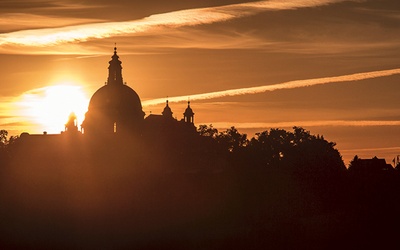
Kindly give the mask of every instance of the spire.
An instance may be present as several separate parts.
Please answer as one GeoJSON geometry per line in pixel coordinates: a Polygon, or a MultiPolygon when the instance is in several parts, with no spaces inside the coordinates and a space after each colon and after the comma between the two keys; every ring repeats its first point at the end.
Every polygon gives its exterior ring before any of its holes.
{"type": "Polygon", "coordinates": [[[77,122],[77,118],[74,112],[71,112],[69,116],[68,121],[65,125],[65,131],[68,132],[76,132],[78,131],[77,122]]]}
{"type": "Polygon", "coordinates": [[[170,107],[169,108],[169,103],[167,98],[166,103],[166,105],[162,113],[163,116],[166,117],[172,118],[172,115],[173,113],[170,107]]]}
{"type": "Polygon", "coordinates": [[[107,84],[123,84],[122,75],[122,65],[121,67],[122,62],[119,60],[119,56],[117,54],[117,49],[116,44],[114,48],[114,53],[110,62],[109,60],[109,68],[108,66],[109,73],[108,77],[107,84]]]}

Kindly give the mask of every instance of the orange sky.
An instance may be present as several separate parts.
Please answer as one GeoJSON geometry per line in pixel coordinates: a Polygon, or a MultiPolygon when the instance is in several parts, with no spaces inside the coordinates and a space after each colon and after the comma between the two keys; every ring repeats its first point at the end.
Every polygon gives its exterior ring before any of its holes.
{"type": "MultiPolygon", "coordinates": [[[[397,0],[367,1],[310,0],[264,1],[255,2],[234,0],[212,1],[117,1],[84,1],[8,0],[0,2],[0,74],[2,78],[0,100],[0,127],[9,131],[12,135],[26,131],[31,133],[52,132],[55,125],[47,121],[37,122],[36,115],[55,117],[54,110],[42,104],[55,101],[46,96],[57,84],[70,86],[57,100],[71,107],[85,103],[84,98],[88,98],[106,81],[108,63],[116,42],[122,63],[124,81],[138,93],[142,100],[145,113],[161,113],[164,99],[168,96],[175,117],[181,118],[187,98],[191,96],[196,125],[213,123],[218,129],[235,126],[249,135],[274,127],[290,128],[299,125],[315,134],[323,134],[327,140],[337,142],[337,146],[347,164],[356,153],[361,157],[384,157],[389,162],[400,153],[400,102],[398,97],[400,74],[400,4],[397,0]],[[71,98],[67,93],[78,89],[86,96],[71,98]],[[33,102],[45,99],[49,102],[40,102],[32,112],[33,102]]],[[[59,130],[64,129],[61,122],[59,130]]]]}

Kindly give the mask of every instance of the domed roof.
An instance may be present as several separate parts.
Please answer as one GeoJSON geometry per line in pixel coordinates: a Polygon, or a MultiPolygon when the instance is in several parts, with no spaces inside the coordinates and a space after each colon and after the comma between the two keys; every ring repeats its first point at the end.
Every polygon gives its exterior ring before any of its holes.
{"type": "Polygon", "coordinates": [[[172,111],[168,104],[168,99],[166,102],[166,105],[162,113],[162,115],[164,115],[166,117],[172,117],[173,112],[172,111]]]}
{"type": "Polygon", "coordinates": [[[184,114],[186,116],[190,116],[194,115],[194,113],[190,106],[190,101],[188,101],[188,106],[185,111],[184,114]]]}
{"type": "Polygon", "coordinates": [[[128,109],[132,112],[137,113],[143,113],[140,99],[137,93],[133,89],[126,85],[120,84],[109,84],[102,87],[95,92],[92,97],[89,103],[89,111],[94,110],[104,109],[111,110],[116,110],[120,111],[128,109]]]}

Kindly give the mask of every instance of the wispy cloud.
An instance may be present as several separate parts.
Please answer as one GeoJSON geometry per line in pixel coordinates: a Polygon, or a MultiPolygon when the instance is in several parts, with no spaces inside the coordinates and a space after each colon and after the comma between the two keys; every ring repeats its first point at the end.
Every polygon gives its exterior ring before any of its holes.
{"type": "Polygon", "coordinates": [[[13,135],[20,133],[20,131],[15,132],[16,128],[17,126],[18,128],[18,123],[23,121],[24,119],[16,113],[18,113],[17,107],[13,104],[17,101],[17,97],[0,97],[0,129],[5,129],[7,130],[13,135]]]}
{"type": "MultiPolygon", "coordinates": [[[[103,21],[96,19],[76,18],[64,17],[62,18],[51,16],[40,15],[24,13],[7,13],[0,16],[0,30],[6,31],[15,30],[27,29],[36,28],[34,29],[40,28],[59,27],[69,25],[85,24],[90,23],[98,22],[103,21]]],[[[13,34],[14,32],[7,34],[13,34]]]]}
{"type": "Polygon", "coordinates": [[[183,10],[160,14],[150,16],[144,19],[121,22],[112,22],[88,24],[70,26],[59,28],[51,28],[19,31],[7,33],[0,35],[0,46],[9,45],[32,46],[49,46],[66,43],[87,41],[93,39],[101,39],[121,35],[132,35],[173,28],[187,26],[191,26],[221,22],[252,15],[265,11],[287,10],[294,9],[321,6],[341,2],[344,0],[298,0],[284,1],[272,0],[238,4],[227,5],[218,7],[203,8],[183,10]]]}
{"type": "MultiPolygon", "coordinates": [[[[309,127],[337,126],[356,127],[386,126],[400,126],[400,121],[388,121],[384,120],[384,121],[377,120],[371,121],[373,120],[324,120],[322,121],[301,121],[279,122],[272,122],[265,123],[261,122],[257,123],[240,123],[237,122],[233,125],[237,128],[245,129],[262,128],[289,128],[294,126],[309,127]]],[[[217,128],[228,128],[232,126],[232,122],[204,122],[204,124],[211,124],[217,128]]]]}
{"type": "MultiPolygon", "coordinates": [[[[355,9],[358,10],[360,12],[367,13],[369,14],[387,18],[391,19],[398,20],[400,19],[400,11],[397,9],[377,9],[361,8],[362,7],[355,9]]],[[[384,7],[383,5],[382,7],[384,7]]]]}
{"type": "MultiPolygon", "coordinates": [[[[309,79],[289,81],[287,82],[270,85],[266,85],[262,86],[226,90],[207,93],[197,94],[186,96],[169,97],[168,100],[171,102],[176,102],[187,101],[189,97],[191,100],[202,100],[241,95],[256,94],[265,92],[278,90],[285,89],[289,89],[313,86],[331,83],[358,81],[362,80],[382,77],[400,74],[400,68],[395,69],[385,70],[359,73],[339,76],[309,79]]],[[[160,104],[165,102],[165,98],[159,98],[142,102],[143,106],[148,106],[160,104]]]]}
{"type": "Polygon", "coordinates": [[[389,151],[389,150],[393,151],[398,154],[399,151],[400,153],[400,147],[383,147],[381,148],[367,148],[349,149],[345,149],[341,150],[341,152],[352,153],[369,152],[375,153],[381,151],[389,151]]]}

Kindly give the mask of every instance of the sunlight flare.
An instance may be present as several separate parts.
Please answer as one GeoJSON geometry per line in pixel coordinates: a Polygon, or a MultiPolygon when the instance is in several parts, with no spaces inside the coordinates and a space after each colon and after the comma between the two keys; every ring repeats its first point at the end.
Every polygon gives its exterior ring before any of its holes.
{"type": "Polygon", "coordinates": [[[71,112],[75,113],[78,121],[78,125],[83,121],[85,112],[86,112],[88,105],[88,98],[86,94],[80,86],[68,85],[55,85],[29,91],[23,94],[18,104],[21,108],[22,115],[27,117],[34,123],[40,124],[44,131],[51,133],[58,133],[64,130],[64,126],[71,112]]]}

